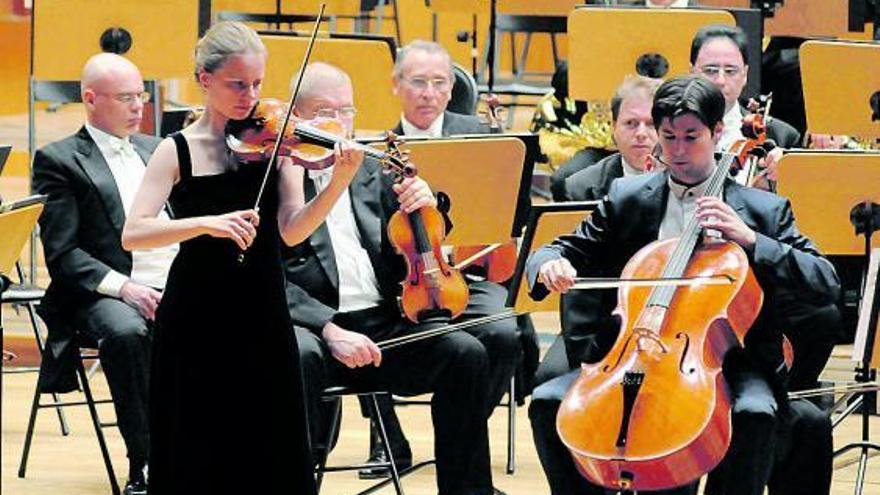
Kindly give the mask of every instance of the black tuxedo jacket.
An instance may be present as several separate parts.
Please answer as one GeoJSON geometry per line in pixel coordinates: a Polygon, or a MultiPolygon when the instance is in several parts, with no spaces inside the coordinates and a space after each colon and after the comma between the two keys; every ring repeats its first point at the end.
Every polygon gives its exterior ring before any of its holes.
{"type": "Polygon", "coordinates": [[[618,152],[608,156],[565,179],[565,198],[569,201],[590,201],[602,199],[609,189],[612,181],[624,175],[621,153],[618,152]]]}
{"type": "MultiPolygon", "coordinates": [[[[64,360],[61,355],[75,350],[70,346],[75,330],[71,324],[72,316],[79,306],[101,297],[95,290],[110,269],[129,276],[132,266],[131,253],[122,249],[121,238],[125,217],[124,210],[114,178],[96,143],[92,139],[84,126],[76,134],[41,148],[34,154],[33,173],[33,187],[36,192],[49,196],[44,211],[39,221],[44,252],[51,281],[41,304],[41,313],[45,318],[49,332],[45,358],[64,360]]],[[[160,141],[157,137],[135,134],[130,138],[134,148],[145,164],[160,141]]]]}
{"type": "MultiPolygon", "coordinates": [[[[387,222],[399,206],[396,196],[391,189],[392,181],[390,174],[383,174],[378,161],[367,158],[348,187],[354,215],[362,246],[369,256],[378,281],[380,292],[385,302],[393,304],[396,300],[406,269],[404,259],[396,253],[387,236],[387,222]]],[[[325,222],[307,240],[285,251],[288,303],[292,309],[291,314],[294,323],[319,334],[324,325],[333,319],[339,305],[339,278],[332,243],[325,222]]],[[[316,195],[313,181],[306,176],[304,186],[307,201],[316,195]]]]}
{"type": "MultiPolygon", "coordinates": [[[[743,187],[728,179],[725,185],[724,199],[757,235],[757,242],[751,252],[747,252],[750,264],[764,292],[764,301],[761,313],[746,337],[746,350],[764,370],[773,372],[781,362],[781,316],[774,313],[774,296],[781,291],[796,293],[805,301],[818,305],[833,304],[839,296],[839,281],[832,265],[818,251],[814,244],[797,230],[788,200],[761,190],[743,187]]],[[[561,257],[567,258],[581,275],[618,277],[631,257],[641,248],[657,239],[668,196],[667,173],[659,172],[614,181],[608,194],[594,213],[571,234],[557,238],[554,242],[541,248],[532,255],[527,264],[527,274],[533,297],[542,299],[548,292],[545,286],[537,282],[538,271],[543,262],[561,257]]],[[[571,364],[579,362],[578,350],[582,344],[577,326],[573,326],[571,334],[565,336],[571,364]]],[[[603,299],[602,315],[610,314],[612,307],[607,307],[608,301],[603,299]]]]}

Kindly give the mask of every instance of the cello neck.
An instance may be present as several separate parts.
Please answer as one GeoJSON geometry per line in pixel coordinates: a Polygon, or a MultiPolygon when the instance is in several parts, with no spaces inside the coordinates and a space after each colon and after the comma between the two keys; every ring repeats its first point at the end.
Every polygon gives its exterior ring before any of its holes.
{"type": "MultiPolygon", "coordinates": [[[[693,216],[688,222],[682,232],[678,242],[663,271],[662,278],[681,278],[684,273],[699,240],[702,229],[696,216],[693,216]]],[[[725,153],[718,162],[714,171],[708,180],[709,182],[705,194],[707,196],[721,197],[728,170],[736,155],[725,153]]],[[[647,305],[654,306],[669,307],[677,286],[659,286],[652,289],[647,305]]]]}

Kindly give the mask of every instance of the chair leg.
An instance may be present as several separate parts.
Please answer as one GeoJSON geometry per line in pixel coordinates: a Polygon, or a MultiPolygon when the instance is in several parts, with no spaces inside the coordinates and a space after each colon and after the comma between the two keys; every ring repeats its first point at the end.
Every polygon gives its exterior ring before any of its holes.
{"type": "Polygon", "coordinates": [[[396,463],[394,459],[390,444],[382,417],[380,413],[378,402],[376,398],[377,394],[370,394],[370,405],[372,415],[377,427],[381,440],[383,449],[385,452],[390,465],[391,476],[397,495],[404,495],[396,463]]]}
{"type": "Polygon", "coordinates": [[[39,380],[35,387],[34,396],[32,402],[29,419],[24,442],[22,454],[18,471],[18,477],[23,478],[25,477],[28,458],[36,422],[37,417],[37,413],[40,407],[40,393],[39,380]]]}
{"type": "Polygon", "coordinates": [[[515,431],[516,409],[516,384],[515,377],[511,377],[510,382],[508,404],[507,410],[508,416],[508,424],[507,439],[508,443],[506,472],[510,475],[514,474],[516,469],[515,456],[515,431]]]}
{"type": "MultiPolygon", "coordinates": [[[[33,303],[26,303],[25,305],[34,334],[40,355],[42,356],[45,346],[40,329],[39,323],[36,316],[35,308],[33,303]]],[[[67,422],[62,408],[55,408],[58,418],[61,430],[62,436],[68,436],[70,432],[69,426],[67,422]]],[[[61,402],[58,394],[54,392],[50,394],[55,403],[61,402]]]]}
{"type": "Polygon", "coordinates": [[[326,464],[329,457],[331,445],[336,435],[339,428],[342,406],[342,398],[337,396],[333,398],[335,405],[331,419],[330,427],[326,436],[323,454],[319,460],[316,472],[316,482],[317,492],[320,493],[320,491],[324,475],[326,464]]]}
{"type": "Polygon", "coordinates": [[[91,390],[88,377],[84,366],[81,359],[77,359],[77,369],[90,414],[96,434],[105,466],[110,482],[113,495],[120,495],[119,485],[116,479],[114,470],[112,464],[95,403],[91,390]]]}

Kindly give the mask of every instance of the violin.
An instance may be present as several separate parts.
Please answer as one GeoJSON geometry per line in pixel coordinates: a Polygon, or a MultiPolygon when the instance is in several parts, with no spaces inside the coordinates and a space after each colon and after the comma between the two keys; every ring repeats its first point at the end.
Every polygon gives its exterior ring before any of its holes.
{"type": "MultiPolygon", "coordinates": [[[[458,269],[462,269],[467,266],[473,265],[481,268],[485,273],[485,278],[491,282],[502,283],[510,279],[514,274],[517,258],[517,248],[516,241],[512,239],[505,243],[486,246],[457,246],[453,248],[452,259],[458,269]]],[[[488,94],[486,98],[487,108],[487,123],[491,134],[501,133],[501,129],[499,113],[500,102],[496,94],[488,94]]]]}
{"type": "MultiPolygon", "coordinates": [[[[245,119],[227,121],[225,132],[227,148],[241,161],[246,163],[265,162],[270,158],[283,122],[288,109],[285,103],[275,99],[259,100],[245,119]]],[[[290,157],[294,163],[308,169],[316,170],[333,166],[335,157],[334,150],[335,145],[346,140],[346,128],[340,121],[332,119],[318,119],[306,120],[291,116],[279,145],[278,155],[290,157]]],[[[383,155],[374,148],[356,144],[352,144],[367,153],[372,150],[369,155],[381,160],[383,155]]]]}
{"type": "MultiPolygon", "coordinates": [[[[411,213],[400,211],[394,213],[388,223],[387,230],[389,239],[396,251],[404,257],[407,263],[407,276],[403,282],[400,304],[402,312],[411,322],[418,323],[435,318],[452,319],[462,314],[468,303],[469,291],[466,283],[460,272],[445,261],[441,248],[446,232],[445,218],[436,207],[423,207],[411,213]]],[[[386,169],[395,174],[395,182],[399,182],[408,177],[416,177],[416,167],[409,163],[407,155],[400,150],[398,137],[389,132],[386,138],[390,155],[406,165],[406,169],[386,169]]]]}
{"type": "MultiPolygon", "coordinates": [[[[731,440],[731,394],[720,370],[727,350],[744,344],[745,335],[759,314],[764,296],[743,249],[738,244],[707,235],[701,237],[700,221],[694,215],[679,238],[654,241],[637,252],[626,265],[620,278],[634,281],[668,280],[674,283],[619,284],[617,314],[621,319],[621,332],[609,353],[597,364],[583,364],[581,373],[563,400],[557,416],[557,430],[582,474],[598,485],[619,490],[639,491],[662,490],[689,484],[715,467],[725,455],[731,440]],[[679,283],[687,279],[728,280],[724,283],[679,283]]],[[[720,198],[733,160],[746,155],[758,140],[737,143],[734,149],[720,160],[709,181],[706,194],[720,198]]]]}
{"type": "Polygon", "coordinates": [[[747,173],[745,184],[753,187],[764,174],[758,160],[764,157],[775,147],[774,143],[766,139],[766,124],[770,107],[772,103],[772,93],[765,95],[761,95],[756,99],[750,99],[747,106],[750,113],[743,118],[741,129],[744,138],[731,144],[731,148],[739,150],[736,157],[731,164],[730,175],[735,178],[739,173],[747,173]]]}

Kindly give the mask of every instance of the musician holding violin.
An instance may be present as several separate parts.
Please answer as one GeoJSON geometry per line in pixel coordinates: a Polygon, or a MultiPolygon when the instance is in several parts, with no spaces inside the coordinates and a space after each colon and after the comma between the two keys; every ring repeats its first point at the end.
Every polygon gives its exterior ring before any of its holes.
{"type": "MultiPolygon", "coordinates": [[[[399,50],[392,76],[392,89],[399,98],[402,109],[400,121],[392,132],[405,137],[420,137],[439,138],[465,134],[485,134],[499,132],[498,126],[485,123],[477,116],[458,114],[447,109],[455,82],[451,57],[443,46],[435,42],[414,39],[399,50]]],[[[463,270],[469,294],[467,305],[462,318],[473,318],[504,312],[507,293],[504,287],[491,278],[494,270],[510,267],[502,282],[511,276],[516,257],[515,243],[510,243],[481,258],[463,270]]],[[[520,354],[518,324],[512,319],[487,323],[467,329],[483,344],[489,357],[490,386],[488,396],[488,405],[490,412],[498,405],[507,391],[520,354]]],[[[393,450],[402,454],[403,466],[407,465],[409,458],[409,444],[399,424],[392,402],[384,397],[379,397],[378,404],[393,450]]],[[[371,428],[370,461],[383,461],[385,454],[378,441],[375,428],[371,428]]],[[[363,478],[387,477],[387,468],[364,468],[359,474],[363,478]]],[[[474,248],[467,252],[457,247],[453,254],[455,262],[460,262],[480,249],[474,248]]],[[[528,317],[523,318],[530,325],[528,317]]]]}
{"type": "Polygon", "coordinates": [[[185,493],[276,493],[284,487],[303,493],[315,493],[299,360],[285,299],[279,242],[298,244],[319,226],[358,170],[363,154],[345,144],[336,149],[336,165],[324,191],[306,204],[302,187],[303,170],[282,157],[275,168],[264,160],[248,164],[231,154],[227,142],[226,126],[232,119],[244,119],[255,110],[266,66],[266,49],[255,32],[243,24],[222,21],[211,27],[195,47],[195,77],[204,94],[205,111],[195,123],[161,142],[149,162],[122,235],[122,244],[130,250],[180,243],[156,317],[151,384],[150,493],[158,495],[185,493]],[[174,220],[156,217],[167,200],[176,215],[174,220]]]}
{"type": "MultiPolygon", "coordinates": [[[[312,420],[313,434],[322,439],[330,417],[320,409],[320,392],[324,386],[339,385],[385,390],[404,396],[432,393],[437,485],[440,494],[494,494],[489,459],[486,403],[489,385],[489,357],[483,344],[470,333],[457,332],[383,351],[378,343],[454,317],[467,302],[466,289],[436,257],[446,222],[436,208],[436,200],[424,180],[407,172],[383,173],[383,163],[369,156],[323,225],[307,239],[285,252],[288,301],[301,355],[312,420]],[[408,284],[400,304],[401,282],[408,284]],[[400,242],[399,234],[416,242],[400,242]],[[416,295],[414,302],[407,298],[407,291],[416,295]],[[406,258],[397,253],[398,249],[407,253],[406,258]]],[[[307,66],[293,112],[302,119],[337,117],[349,135],[354,130],[353,86],[348,75],[337,67],[317,62],[307,66]]],[[[334,168],[310,172],[303,180],[307,198],[322,190],[334,168]]],[[[397,461],[412,455],[407,447],[391,451],[397,461]]]]}
{"type": "MultiPolygon", "coordinates": [[[[773,467],[778,427],[788,408],[785,394],[780,319],[775,302],[781,292],[791,292],[816,305],[831,304],[839,297],[839,281],[833,268],[811,241],[798,232],[788,201],[757,189],[743,187],[727,177],[728,169],[717,166],[713,151],[721,130],[725,107],[723,93],[703,78],[691,76],[672,79],[661,86],[655,95],[652,115],[659,134],[663,172],[616,180],[596,212],[570,235],[563,236],[534,253],[526,266],[533,297],[542,298],[550,291],[567,292],[579,276],[605,269],[631,278],[651,266],[664,270],[658,278],[685,276],[703,260],[699,273],[719,272],[740,291],[701,325],[690,320],[722,298],[708,296],[708,287],[669,284],[648,289],[622,289],[616,314],[621,321],[621,334],[604,360],[550,381],[535,390],[530,413],[537,449],[554,494],[602,493],[599,483],[610,489],[661,490],[692,494],[697,478],[718,466],[719,481],[711,493],[725,495],[762,494],[773,467]],[[681,436],[692,440],[672,449],[663,425],[678,433],[705,413],[708,403],[714,419],[681,436]],[[709,395],[678,389],[677,381],[709,384],[709,395]],[[577,415],[575,404],[593,404],[604,399],[624,406],[586,408],[577,415]],[[718,249],[738,253],[738,275],[725,271],[734,265],[718,249]],[[707,294],[704,304],[676,304],[697,294],[707,294]],[[718,318],[724,318],[725,337],[716,334],[718,318]],[[602,427],[594,421],[596,413],[610,417],[602,427]],[[713,330],[701,335],[688,333],[694,326],[713,330]],[[608,385],[597,386],[593,380],[609,375],[608,385]],[[636,304],[634,293],[650,296],[636,304]],[[696,379],[701,372],[720,379],[696,379]],[[643,433],[652,430],[661,433],[651,438],[643,433]],[[722,347],[727,353],[705,354],[722,347]],[[707,444],[698,439],[721,439],[707,444]],[[629,449],[639,450],[628,459],[629,449]],[[589,482],[577,470],[589,474],[589,482]]],[[[729,168],[730,158],[724,157],[719,166],[729,168]]]]}

